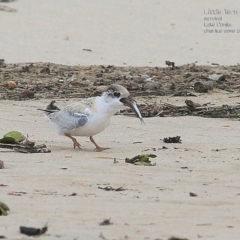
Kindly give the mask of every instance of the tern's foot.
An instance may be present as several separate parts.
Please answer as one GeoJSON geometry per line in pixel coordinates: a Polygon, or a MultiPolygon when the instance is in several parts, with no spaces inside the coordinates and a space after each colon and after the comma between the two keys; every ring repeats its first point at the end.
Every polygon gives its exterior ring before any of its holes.
{"type": "Polygon", "coordinates": [[[109,148],[103,148],[98,145],[95,141],[91,135],[90,137],[90,141],[94,144],[96,148],[95,149],[96,152],[100,152],[104,150],[111,149],[109,148]]]}
{"type": "Polygon", "coordinates": [[[81,149],[80,145],[81,147],[80,143],[75,140],[74,142],[73,140],[73,145],[74,149],[77,148],[81,149]]]}
{"type": "Polygon", "coordinates": [[[65,134],[65,136],[69,137],[73,142],[73,146],[75,150],[76,147],[80,149],[82,148],[79,146],[81,146],[76,139],[69,134],[65,134]]]}
{"type": "Polygon", "coordinates": [[[94,151],[99,152],[109,149],[111,148],[103,148],[99,146],[97,146],[94,150],[94,151]]]}

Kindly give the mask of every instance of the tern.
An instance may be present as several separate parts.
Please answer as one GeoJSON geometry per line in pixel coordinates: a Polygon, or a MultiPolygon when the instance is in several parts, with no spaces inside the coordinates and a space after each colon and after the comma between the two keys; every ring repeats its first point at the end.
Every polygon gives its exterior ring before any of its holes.
{"type": "Polygon", "coordinates": [[[54,100],[45,110],[41,109],[37,109],[40,110],[45,111],[45,115],[49,118],[57,130],[58,134],[66,136],[72,140],[74,149],[77,148],[81,149],[79,142],[72,136],[85,136],[90,137],[90,141],[96,146],[95,151],[102,151],[110,148],[105,148],[101,147],[97,144],[93,138],[93,136],[101,132],[109,126],[110,122],[110,118],[120,110],[125,108],[127,106],[131,108],[135,113],[142,123],[144,123],[142,116],[137,106],[135,101],[131,98],[129,92],[125,87],[115,84],[111,84],[101,96],[94,97],[83,99],[77,102],[69,104],[60,110],[54,104],[54,100]]]}

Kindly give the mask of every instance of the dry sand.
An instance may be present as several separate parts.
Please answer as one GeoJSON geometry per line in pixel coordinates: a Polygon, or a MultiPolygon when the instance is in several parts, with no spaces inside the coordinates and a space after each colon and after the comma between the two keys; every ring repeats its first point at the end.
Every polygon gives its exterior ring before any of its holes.
{"type": "MultiPolygon", "coordinates": [[[[4,161],[5,169],[0,170],[0,184],[6,184],[6,187],[0,187],[0,200],[8,204],[11,210],[7,217],[0,217],[0,235],[4,235],[8,239],[29,239],[19,233],[19,225],[41,227],[48,221],[49,231],[39,239],[71,239],[144,240],[165,239],[174,236],[190,239],[214,239],[218,240],[239,239],[240,232],[239,141],[240,121],[225,119],[209,119],[194,117],[164,118],[150,118],[145,120],[146,126],[141,125],[138,119],[122,116],[114,116],[109,128],[94,138],[98,143],[111,149],[100,153],[94,152],[94,147],[87,138],[79,139],[83,149],[74,151],[70,140],[56,134],[51,124],[36,108],[45,107],[49,100],[30,101],[0,101],[0,135],[12,130],[20,130],[38,143],[45,143],[53,152],[42,154],[23,154],[0,148],[0,159],[4,161]],[[141,167],[128,164],[123,160],[142,153],[155,153],[158,157],[152,160],[157,164],[152,167],[141,167]],[[163,137],[181,135],[182,144],[167,144],[162,142],[163,137]],[[97,188],[108,186],[126,188],[121,192],[107,191],[97,188]],[[112,226],[99,226],[101,220],[111,218],[112,226]],[[8,195],[12,192],[20,192],[20,196],[8,195]],[[197,193],[197,197],[190,197],[189,192],[197,193]],[[119,163],[112,163],[115,157],[119,163]],[[163,151],[162,146],[169,147],[163,151]],[[74,192],[77,196],[69,196],[74,192]]],[[[240,11],[237,1],[176,1],[117,1],[83,1],[51,0],[35,1],[20,0],[12,3],[2,5],[14,8],[17,12],[0,11],[1,33],[0,41],[1,55],[7,62],[33,62],[37,61],[84,65],[97,64],[162,66],[166,60],[175,61],[178,65],[196,61],[200,63],[215,62],[222,64],[236,64],[239,59],[239,35],[235,34],[207,35],[203,33],[203,8],[231,9],[240,11]],[[81,50],[88,48],[91,52],[81,50]]],[[[198,102],[203,103],[209,101],[222,104],[229,100],[227,92],[220,92],[198,98],[198,102]]],[[[238,29],[240,13],[236,15],[224,16],[224,22],[229,21],[234,29],[238,29]]],[[[59,101],[63,106],[67,102],[59,101]]]]}
{"type": "Polygon", "coordinates": [[[164,66],[166,60],[174,61],[178,65],[197,61],[200,65],[215,62],[221,64],[235,64],[239,62],[239,54],[240,50],[239,41],[240,32],[236,33],[240,28],[240,8],[238,2],[234,0],[225,1],[221,0],[210,1],[206,0],[173,0],[169,1],[151,0],[123,0],[119,1],[103,0],[93,0],[89,1],[69,0],[46,0],[19,0],[13,3],[1,4],[16,10],[18,12],[6,12],[0,11],[0,19],[1,25],[0,34],[1,38],[0,45],[1,53],[0,57],[5,58],[6,62],[52,62],[62,64],[81,65],[104,64],[138,66],[164,66]],[[235,30],[235,33],[204,33],[205,29],[216,30],[235,30]],[[217,9],[223,12],[219,15],[212,15],[204,14],[204,9],[217,9]],[[203,27],[210,22],[223,24],[230,23],[230,27],[203,27]],[[204,21],[204,17],[222,17],[222,21],[204,21]],[[230,9],[239,13],[225,14],[223,9],[230,9]],[[91,48],[92,52],[82,50],[91,48]]]}
{"type": "MultiPolygon", "coordinates": [[[[80,138],[83,150],[73,150],[71,141],[56,134],[50,122],[36,108],[46,106],[48,100],[18,102],[10,101],[3,101],[0,106],[1,133],[17,129],[28,135],[30,140],[34,140],[39,144],[44,143],[51,149],[52,153],[32,154],[23,154],[1,149],[1,159],[5,164],[5,169],[1,170],[1,184],[6,184],[6,187],[1,187],[1,200],[9,205],[11,209],[9,216],[0,218],[0,232],[9,239],[22,239],[18,230],[20,225],[39,227],[48,222],[49,230],[42,238],[47,239],[102,239],[101,234],[107,239],[166,239],[172,235],[194,239],[238,239],[240,218],[239,213],[239,133],[240,127],[239,122],[228,119],[210,119],[195,117],[161,118],[145,118],[146,126],[140,124],[139,119],[122,116],[114,116],[109,128],[94,138],[102,146],[112,148],[100,153],[92,151],[94,147],[87,138],[80,138]],[[152,160],[158,165],[150,167],[135,166],[124,162],[125,158],[134,156],[143,153],[155,153],[158,157],[152,160]],[[182,139],[182,144],[165,144],[160,138],[180,135],[182,139]],[[105,191],[97,188],[106,186],[121,187],[127,189],[121,192],[105,191]],[[99,222],[110,217],[114,225],[104,226],[99,226],[99,222]],[[24,192],[17,196],[7,195],[12,192],[24,192]],[[190,197],[189,192],[197,193],[198,197],[190,197]],[[119,163],[112,163],[115,157],[119,163]],[[163,151],[162,146],[169,147],[163,151]],[[77,196],[69,196],[75,192],[77,196]]],[[[64,101],[59,101],[60,106],[67,103],[64,101]]],[[[218,97],[224,98],[224,94],[219,94],[218,97]]]]}

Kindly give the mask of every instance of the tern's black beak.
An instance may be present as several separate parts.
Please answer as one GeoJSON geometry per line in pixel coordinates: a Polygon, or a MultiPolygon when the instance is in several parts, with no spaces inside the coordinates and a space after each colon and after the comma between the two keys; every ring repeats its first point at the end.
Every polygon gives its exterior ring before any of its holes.
{"type": "Polygon", "coordinates": [[[143,124],[144,122],[142,116],[134,100],[129,97],[125,98],[121,98],[120,100],[123,104],[124,105],[129,107],[134,111],[136,115],[140,120],[143,124]]]}

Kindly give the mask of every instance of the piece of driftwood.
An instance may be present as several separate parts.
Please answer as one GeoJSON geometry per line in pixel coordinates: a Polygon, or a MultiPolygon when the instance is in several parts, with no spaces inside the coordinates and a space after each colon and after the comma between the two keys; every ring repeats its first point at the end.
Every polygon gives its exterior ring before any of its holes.
{"type": "Polygon", "coordinates": [[[48,153],[52,151],[48,149],[47,149],[45,144],[37,145],[36,146],[33,142],[27,141],[26,141],[22,143],[10,144],[0,143],[0,148],[5,148],[12,149],[17,152],[26,153],[48,153]]]}
{"type": "Polygon", "coordinates": [[[210,91],[208,90],[213,90],[214,86],[215,85],[213,81],[201,82],[200,83],[199,81],[195,83],[194,86],[194,90],[197,92],[202,93],[210,91]]]}
{"type": "MultiPolygon", "coordinates": [[[[217,106],[211,105],[210,102],[203,104],[196,103],[191,100],[185,100],[185,105],[179,106],[163,102],[159,103],[155,102],[147,102],[137,105],[143,117],[169,117],[186,116],[188,115],[205,117],[220,118],[240,118],[240,105],[232,106],[227,105],[217,106]]],[[[122,114],[130,116],[134,116],[134,113],[129,109],[125,109],[117,114],[122,114]]]]}
{"type": "Polygon", "coordinates": [[[191,96],[196,97],[198,96],[186,90],[183,91],[179,91],[173,94],[173,96],[191,96]]]}
{"type": "Polygon", "coordinates": [[[203,117],[220,118],[240,118],[240,105],[235,106],[223,105],[222,106],[214,107],[212,107],[203,112],[202,115],[203,117]]]}

